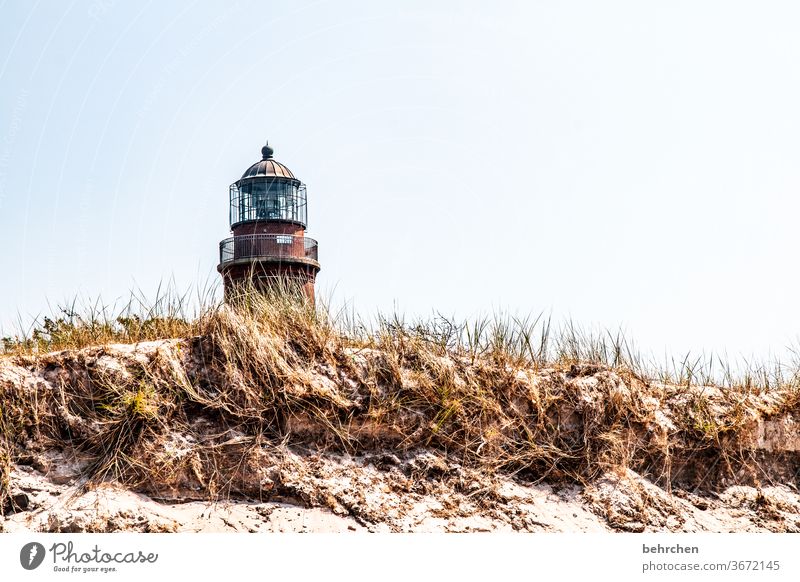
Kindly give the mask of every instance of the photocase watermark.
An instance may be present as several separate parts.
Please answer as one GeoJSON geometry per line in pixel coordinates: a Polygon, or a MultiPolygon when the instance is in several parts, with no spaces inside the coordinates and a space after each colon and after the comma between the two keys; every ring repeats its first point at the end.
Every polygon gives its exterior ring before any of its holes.
{"type": "Polygon", "coordinates": [[[158,82],[154,85],[147,95],[137,114],[140,118],[144,118],[158,100],[165,86],[173,76],[183,65],[185,60],[197,50],[203,40],[218,30],[220,26],[236,14],[240,7],[240,2],[235,2],[234,4],[227,6],[225,11],[220,14],[217,18],[204,26],[192,37],[190,41],[179,48],[177,55],[162,67],[158,82]]]}
{"type": "Polygon", "coordinates": [[[92,19],[96,21],[100,20],[102,16],[112,9],[117,4],[117,0],[95,0],[89,7],[86,14],[92,19]]]}
{"type": "Polygon", "coordinates": [[[44,546],[37,542],[30,542],[23,546],[20,552],[20,565],[26,570],[33,570],[39,567],[44,560],[46,554],[44,546]]]}
{"type": "Polygon", "coordinates": [[[22,125],[23,114],[27,106],[27,100],[29,93],[26,89],[22,89],[19,93],[14,107],[12,111],[10,123],[8,131],[0,145],[0,210],[2,208],[5,197],[7,174],[11,159],[13,150],[17,137],[22,125]]]}
{"type": "Polygon", "coordinates": [[[41,566],[48,554],[52,560],[53,571],[58,572],[89,573],[108,573],[118,571],[118,565],[153,564],[159,559],[159,554],[151,552],[147,553],[140,550],[128,551],[105,551],[96,544],[88,550],[77,549],[72,541],[53,543],[48,550],[41,543],[33,542],[25,544],[20,551],[20,565],[26,570],[33,570],[41,566]]]}

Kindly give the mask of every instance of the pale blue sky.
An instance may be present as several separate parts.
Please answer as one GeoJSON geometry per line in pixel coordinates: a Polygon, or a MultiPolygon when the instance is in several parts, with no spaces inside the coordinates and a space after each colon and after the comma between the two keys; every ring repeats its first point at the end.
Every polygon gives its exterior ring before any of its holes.
{"type": "Polygon", "coordinates": [[[800,8],[795,2],[678,1],[490,2],[127,2],[110,0],[30,2],[8,0],[0,4],[0,242],[3,248],[0,320],[6,330],[19,312],[26,319],[75,294],[102,295],[110,303],[136,285],[150,293],[159,281],[173,277],[180,288],[216,275],[217,243],[227,236],[227,187],[253,162],[267,137],[281,160],[309,186],[309,235],[320,240],[319,291],[350,301],[361,313],[399,309],[409,315],[547,312],[588,325],[623,327],[643,348],[655,351],[724,350],[733,355],[781,354],[798,336],[800,318],[797,221],[800,178],[800,8]]]}

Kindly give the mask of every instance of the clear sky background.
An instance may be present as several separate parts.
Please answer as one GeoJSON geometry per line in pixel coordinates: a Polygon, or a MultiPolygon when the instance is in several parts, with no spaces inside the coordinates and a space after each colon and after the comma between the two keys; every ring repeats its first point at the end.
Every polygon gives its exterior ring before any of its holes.
{"type": "Polygon", "coordinates": [[[110,303],[136,286],[151,294],[160,281],[172,278],[180,289],[216,276],[217,242],[228,235],[228,186],[255,160],[266,137],[281,160],[309,187],[309,235],[321,241],[318,289],[366,314],[397,309],[412,317],[441,313],[464,317],[493,312],[544,313],[590,326],[621,327],[642,347],[656,352],[721,351],[744,357],[786,353],[800,333],[798,200],[800,177],[800,6],[796,2],[678,1],[284,2],[0,1],[0,323],[7,332],[19,313],[24,321],[75,295],[101,296],[110,303]]]}

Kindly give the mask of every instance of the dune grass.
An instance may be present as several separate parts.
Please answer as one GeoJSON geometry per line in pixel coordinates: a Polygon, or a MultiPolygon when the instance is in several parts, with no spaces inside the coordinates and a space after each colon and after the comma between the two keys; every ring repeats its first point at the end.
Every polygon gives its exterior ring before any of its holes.
{"type": "MultiPolygon", "coordinates": [[[[542,315],[523,317],[498,315],[481,317],[468,321],[456,321],[441,315],[409,322],[400,314],[380,315],[366,320],[344,309],[334,311],[324,299],[317,307],[305,306],[305,332],[314,328],[353,346],[370,346],[392,337],[420,342],[443,353],[465,355],[472,360],[488,358],[518,368],[538,369],[550,366],[568,366],[574,364],[593,364],[611,368],[624,368],[652,381],[685,386],[715,385],[737,390],[766,390],[796,383],[800,372],[800,352],[789,362],[733,361],[715,354],[690,354],[658,360],[651,355],[642,354],[622,331],[584,328],[572,321],[557,323],[542,315]]],[[[99,299],[75,299],[54,309],[53,313],[32,319],[27,325],[18,324],[16,332],[0,338],[0,355],[31,355],[118,343],[129,344],[146,341],[203,335],[223,306],[216,289],[208,285],[181,292],[170,286],[159,285],[154,298],[148,298],[140,291],[132,292],[126,301],[109,305],[99,299]]],[[[250,317],[265,319],[275,315],[274,306],[279,305],[284,314],[289,306],[293,309],[304,303],[290,287],[276,286],[267,302],[252,289],[244,289],[231,304],[239,311],[243,307],[250,317]]]]}
{"type": "Polygon", "coordinates": [[[178,474],[193,473],[209,495],[236,490],[235,476],[250,469],[248,456],[263,443],[301,443],[353,453],[381,448],[403,450],[424,446],[486,470],[513,472],[534,479],[590,480],[611,467],[633,467],[655,478],[669,478],[672,455],[681,445],[706,454],[725,455],[728,465],[736,449],[728,437],[744,426],[754,411],[750,397],[771,390],[781,394],[779,411],[793,409],[800,401],[797,369],[754,367],[739,377],[724,365],[721,380],[707,360],[686,357],[659,368],[643,357],[621,333],[588,332],[570,323],[556,327],[547,318],[491,318],[459,323],[443,317],[408,322],[398,315],[364,321],[322,305],[315,306],[285,287],[265,294],[246,289],[222,303],[206,292],[195,297],[168,289],[149,302],[136,294],[118,310],[98,302],[74,303],[38,321],[28,330],[3,339],[4,355],[16,365],[45,374],[56,390],[0,384],[0,510],[8,498],[10,464],[33,442],[43,446],[73,447],[92,458],[86,477],[93,480],[116,479],[140,486],[176,481],[178,474]],[[116,368],[101,368],[97,363],[109,345],[170,340],[149,350],[146,360],[127,358],[116,368]],[[670,385],[669,398],[684,398],[673,434],[653,434],[655,407],[667,393],[656,385],[670,385]],[[188,435],[199,444],[191,455],[169,457],[166,444],[175,434],[188,435]],[[725,395],[721,404],[694,387],[723,383],[725,395]],[[218,437],[198,432],[193,419],[209,418],[218,437]],[[229,454],[235,440],[237,454],[229,454]]]}

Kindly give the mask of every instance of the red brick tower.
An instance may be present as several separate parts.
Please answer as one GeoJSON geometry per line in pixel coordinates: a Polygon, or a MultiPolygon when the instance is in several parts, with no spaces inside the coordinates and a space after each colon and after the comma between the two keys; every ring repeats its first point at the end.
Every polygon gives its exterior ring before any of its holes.
{"type": "Polygon", "coordinates": [[[223,278],[226,296],[239,283],[250,280],[261,290],[278,281],[300,286],[309,299],[313,301],[315,277],[320,268],[317,241],[304,236],[307,223],[306,188],[287,167],[273,159],[273,149],[267,144],[262,149],[262,159],[248,168],[239,180],[230,186],[230,225],[233,236],[220,242],[220,262],[217,268],[223,278]]]}

